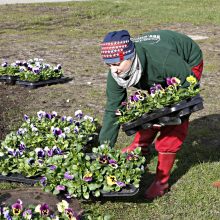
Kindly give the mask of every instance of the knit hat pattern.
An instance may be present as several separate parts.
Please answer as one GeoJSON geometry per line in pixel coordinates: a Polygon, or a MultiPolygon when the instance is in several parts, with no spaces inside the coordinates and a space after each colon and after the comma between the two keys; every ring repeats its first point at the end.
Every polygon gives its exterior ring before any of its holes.
{"type": "Polygon", "coordinates": [[[130,39],[130,34],[125,30],[121,30],[119,31],[109,32],[105,37],[102,43],[101,44],[101,55],[105,63],[109,64],[121,62],[124,60],[126,60],[132,58],[135,54],[134,44],[130,39]]]}

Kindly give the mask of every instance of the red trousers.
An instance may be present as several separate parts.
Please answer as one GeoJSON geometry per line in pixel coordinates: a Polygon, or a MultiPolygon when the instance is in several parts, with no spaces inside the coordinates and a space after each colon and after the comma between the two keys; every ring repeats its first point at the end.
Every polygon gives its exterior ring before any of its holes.
{"type": "MultiPolygon", "coordinates": [[[[189,119],[185,119],[182,124],[178,125],[170,125],[159,128],[154,128],[146,129],[145,137],[147,141],[145,142],[149,143],[157,136],[158,132],[160,132],[158,137],[156,138],[155,143],[155,149],[159,152],[175,153],[180,150],[181,146],[187,135],[189,123],[189,119]]],[[[198,65],[192,68],[192,70],[198,80],[200,80],[202,74],[203,68],[203,61],[201,61],[198,65]]]]}

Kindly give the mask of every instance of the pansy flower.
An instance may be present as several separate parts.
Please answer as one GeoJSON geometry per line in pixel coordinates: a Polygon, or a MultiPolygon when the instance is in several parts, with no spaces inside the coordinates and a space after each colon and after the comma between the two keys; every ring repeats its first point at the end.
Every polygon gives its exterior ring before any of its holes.
{"type": "Polygon", "coordinates": [[[101,155],[99,158],[99,162],[102,164],[107,164],[108,162],[108,157],[105,155],[101,155]]]}
{"type": "Polygon", "coordinates": [[[80,127],[76,126],[74,128],[74,133],[78,134],[79,132],[79,128],[80,127]]]}
{"type": "Polygon", "coordinates": [[[22,201],[21,200],[17,200],[16,203],[15,202],[12,206],[12,210],[13,214],[17,216],[21,214],[19,213],[21,213],[23,208],[22,203],[22,201]]]}
{"type": "Polygon", "coordinates": [[[48,204],[44,203],[45,204],[40,204],[36,206],[35,211],[35,212],[39,213],[43,216],[48,216],[50,211],[49,208],[48,204]]]}
{"type": "Polygon", "coordinates": [[[60,191],[64,191],[65,190],[65,186],[61,185],[57,185],[56,188],[56,190],[60,191]]]}
{"type": "Polygon", "coordinates": [[[186,79],[189,83],[193,85],[197,83],[197,80],[194,76],[190,76],[186,78],[186,79]]]}
{"type": "Polygon", "coordinates": [[[118,166],[117,161],[112,159],[111,159],[108,161],[110,166],[114,168],[117,168],[118,166]]]}
{"type": "Polygon", "coordinates": [[[7,67],[9,65],[7,64],[9,63],[5,62],[0,65],[3,67],[7,67]]]}
{"type": "Polygon", "coordinates": [[[22,215],[24,219],[31,220],[32,218],[32,211],[29,209],[28,209],[24,211],[22,215]]]}
{"type": "Polygon", "coordinates": [[[62,154],[62,150],[58,147],[57,146],[53,146],[52,151],[53,149],[53,154],[57,155],[61,155],[62,154]]]}
{"type": "Polygon", "coordinates": [[[125,187],[127,185],[125,183],[120,181],[116,181],[116,185],[118,185],[120,187],[125,187]]]}
{"type": "Polygon", "coordinates": [[[43,149],[41,148],[36,148],[35,151],[39,159],[40,158],[44,158],[45,157],[45,153],[43,149]]]}
{"type": "Polygon", "coordinates": [[[43,177],[40,179],[40,183],[42,186],[46,186],[47,182],[47,178],[45,177],[43,177]]]}
{"type": "Polygon", "coordinates": [[[82,118],[85,120],[90,120],[88,121],[93,122],[94,121],[93,117],[91,117],[87,115],[86,115],[82,118]]]}
{"type": "Polygon", "coordinates": [[[24,120],[27,121],[29,119],[28,115],[25,114],[24,116],[24,120]]]}
{"type": "Polygon", "coordinates": [[[57,116],[57,112],[56,111],[52,111],[52,117],[56,117],[57,116]]]}
{"type": "Polygon", "coordinates": [[[69,173],[70,172],[65,172],[64,177],[66,179],[70,180],[74,179],[74,176],[69,173]]]}
{"type": "Polygon", "coordinates": [[[73,118],[70,116],[69,115],[66,119],[68,122],[72,124],[73,122],[73,118]]]}
{"type": "Polygon", "coordinates": [[[55,169],[56,171],[57,166],[53,165],[49,166],[50,170],[54,171],[55,169]]]}
{"type": "Polygon", "coordinates": [[[78,220],[79,219],[77,215],[71,208],[67,208],[66,210],[65,208],[65,213],[67,216],[69,220],[78,220]]]}
{"type": "Polygon", "coordinates": [[[57,204],[57,208],[60,213],[63,213],[65,210],[66,209],[70,208],[69,207],[69,203],[65,200],[63,200],[57,204]]]}
{"type": "Polygon", "coordinates": [[[107,184],[111,186],[116,184],[117,180],[115,176],[107,176],[106,180],[107,178],[107,184]]]}
{"type": "Polygon", "coordinates": [[[81,110],[77,110],[76,112],[75,110],[75,117],[79,118],[80,120],[82,118],[83,114],[81,110]]]}
{"type": "Polygon", "coordinates": [[[91,182],[92,180],[92,173],[88,172],[83,176],[83,180],[86,182],[91,182]]]}
{"type": "Polygon", "coordinates": [[[41,118],[45,117],[46,114],[47,113],[41,110],[37,112],[37,115],[39,119],[43,119],[41,118]]]}
{"type": "Polygon", "coordinates": [[[33,158],[29,158],[28,160],[28,164],[31,166],[35,163],[35,159],[33,158]]]}

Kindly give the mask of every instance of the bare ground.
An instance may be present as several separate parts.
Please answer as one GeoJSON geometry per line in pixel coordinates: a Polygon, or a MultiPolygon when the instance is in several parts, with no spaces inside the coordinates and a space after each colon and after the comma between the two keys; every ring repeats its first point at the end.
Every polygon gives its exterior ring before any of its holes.
{"type": "MultiPolygon", "coordinates": [[[[65,84],[55,85],[43,87],[33,90],[20,87],[16,85],[12,86],[10,85],[0,84],[0,140],[4,138],[9,131],[18,127],[24,114],[33,114],[41,109],[46,111],[50,111],[54,110],[61,114],[72,115],[76,109],[80,108],[91,114],[96,115],[101,120],[103,114],[105,101],[105,94],[106,74],[107,70],[101,61],[99,53],[99,44],[102,39],[83,39],[79,40],[67,38],[55,37],[49,35],[40,37],[31,35],[6,34],[4,30],[8,24],[1,24],[1,49],[0,53],[2,60],[6,59],[12,61],[19,59],[27,59],[35,57],[41,57],[48,62],[56,64],[60,63],[63,65],[65,76],[73,77],[73,80],[65,84]]],[[[205,66],[204,73],[201,84],[203,89],[202,96],[204,97],[205,109],[197,113],[193,114],[191,120],[208,117],[210,115],[216,115],[213,120],[217,119],[219,114],[220,92],[219,86],[220,72],[220,40],[218,36],[220,35],[220,26],[202,26],[198,27],[190,24],[170,24],[165,26],[157,27],[157,29],[169,29],[178,31],[190,35],[196,35],[207,36],[209,39],[198,41],[204,53],[205,66]]],[[[217,144],[219,144],[220,140],[216,138],[217,144]]],[[[13,28],[14,24],[9,28],[13,28]]]]}

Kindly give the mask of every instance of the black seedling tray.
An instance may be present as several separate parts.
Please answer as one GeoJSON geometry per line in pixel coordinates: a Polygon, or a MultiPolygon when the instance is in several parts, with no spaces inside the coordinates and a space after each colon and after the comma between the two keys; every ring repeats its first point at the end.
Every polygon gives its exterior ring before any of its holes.
{"type": "Polygon", "coordinates": [[[139,118],[134,121],[122,124],[122,130],[129,136],[135,133],[139,130],[149,128],[153,126],[153,124],[170,125],[176,125],[181,124],[181,118],[184,116],[190,115],[192,113],[199,110],[203,109],[203,99],[199,96],[201,95],[197,95],[197,96],[184,100],[177,104],[166,107],[162,109],[160,109],[151,113],[146,113],[144,114],[139,118]]]}
{"type": "Polygon", "coordinates": [[[124,188],[121,190],[117,192],[109,192],[101,191],[101,195],[104,197],[130,197],[135,195],[139,192],[139,188],[135,188],[134,185],[130,184],[125,187],[127,188],[124,188]]]}
{"type": "Polygon", "coordinates": [[[65,83],[72,80],[72,78],[66,77],[62,77],[60,78],[47,80],[34,82],[26,81],[18,80],[17,79],[16,84],[21,86],[24,87],[31,89],[36,89],[36,88],[48,85],[56,84],[61,83],[65,83]]]}
{"type": "Polygon", "coordinates": [[[39,182],[40,178],[40,177],[33,178],[35,177],[29,178],[25,177],[20,174],[10,174],[6,176],[0,174],[0,181],[2,181],[17,182],[22,183],[30,185],[34,185],[35,183],[39,182]]]}
{"type": "Polygon", "coordinates": [[[15,84],[19,77],[18,76],[14,76],[4,75],[2,76],[0,76],[0,81],[3,82],[8,83],[6,84],[14,85],[15,84]]]}

